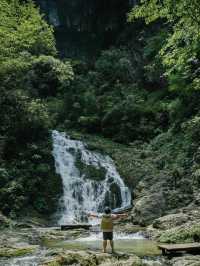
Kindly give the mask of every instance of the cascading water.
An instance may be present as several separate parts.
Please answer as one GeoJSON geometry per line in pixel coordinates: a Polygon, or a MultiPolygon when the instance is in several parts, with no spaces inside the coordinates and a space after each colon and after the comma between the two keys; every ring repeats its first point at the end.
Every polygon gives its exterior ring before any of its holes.
{"type": "Polygon", "coordinates": [[[52,133],[53,143],[53,154],[55,161],[56,172],[61,175],[63,183],[63,195],[60,206],[61,206],[58,215],[60,216],[59,223],[60,224],[68,222],[81,222],[85,213],[91,211],[97,212],[102,211],[105,205],[110,205],[112,208],[125,207],[131,204],[131,195],[129,190],[126,186],[118,173],[112,160],[109,156],[106,156],[96,152],[88,150],[84,144],[80,141],[70,139],[65,133],[60,133],[54,130],[52,133]],[[95,170],[93,174],[89,176],[78,167],[78,163],[86,167],[91,167],[95,170]],[[97,179],[96,175],[100,172],[103,172],[103,177],[97,179]]]}

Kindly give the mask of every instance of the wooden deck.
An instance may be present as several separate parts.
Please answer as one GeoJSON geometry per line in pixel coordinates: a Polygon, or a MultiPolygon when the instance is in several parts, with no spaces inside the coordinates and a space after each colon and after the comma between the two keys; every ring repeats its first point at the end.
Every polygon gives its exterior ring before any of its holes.
{"type": "Polygon", "coordinates": [[[79,229],[83,229],[88,230],[92,227],[91,226],[90,224],[68,224],[64,225],[61,225],[61,230],[66,230],[79,229]]]}
{"type": "Polygon", "coordinates": [[[158,245],[158,248],[162,250],[162,254],[165,255],[168,253],[171,253],[181,251],[192,252],[190,251],[199,252],[200,254],[200,243],[188,243],[184,244],[170,244],[162,245],[158,245]]]}

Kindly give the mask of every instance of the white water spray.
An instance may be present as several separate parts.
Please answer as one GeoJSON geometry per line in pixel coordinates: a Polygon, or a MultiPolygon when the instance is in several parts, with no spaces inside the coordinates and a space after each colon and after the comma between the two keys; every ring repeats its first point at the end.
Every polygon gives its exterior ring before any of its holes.
{"type": "Polygon", "coordinates": [[[121,207],[125,207],[131,204],[131,195],[129,190],[124,183],[117,171],[112,159],[109,157],[93,151],[89,151],[84,144],[80,141],[70,139],[65,133],[60,133],[54,130],[52,133],[53,143],[53,154],[55,161],[56,172],[61,176],[63,184],[63,195],[60,206],[61,206],[58,215],[60,216],[59,223],[60,224],[68,222],[80,222],[86,212],[92,211],[97,212],[102,211],[106,203],[106,200],[110,202],[114,208],[121,207]],[[97,181],[93,176],[88,178],[85,174],[81,173],[77,167],[77,156],[83,165],[94,167],[99,170],[104,169],[105,173],[105,179],[97,181]],[[115,188],[113,193],[111,188],[115,188]]]}

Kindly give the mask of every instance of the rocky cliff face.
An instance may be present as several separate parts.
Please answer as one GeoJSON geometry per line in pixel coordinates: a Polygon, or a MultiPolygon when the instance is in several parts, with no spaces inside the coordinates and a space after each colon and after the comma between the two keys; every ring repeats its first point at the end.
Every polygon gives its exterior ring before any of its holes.
{"type": "Polygon", "coordinates": [[[57,1],[51,0],[36,0],[35,2],[39,5],[42,12],[45,13],[45,16],[49,23],[56,27],[60,26],[60,20],[58,12],[58,3],[55,2],[57,1]]]}
{"type": "Polygon", "coordinates": [[[36,4],[40,6],[41,10],[45,15],[47,20],[54,26],[57,40],[58,48],[60,51],[62,56],[73,57],[83,57],[89,55],[87,54],[93,55],[100,50],[109,46],[115,43],[117,36],[123,29],[126,23],[126,14],[130,7],[137,1],[123,0],[111,0],[107,1],[105,0],[97,1],[91,0],[87,1],[79,0],[70,1],[62,0],[35,0],[36,4]]]}

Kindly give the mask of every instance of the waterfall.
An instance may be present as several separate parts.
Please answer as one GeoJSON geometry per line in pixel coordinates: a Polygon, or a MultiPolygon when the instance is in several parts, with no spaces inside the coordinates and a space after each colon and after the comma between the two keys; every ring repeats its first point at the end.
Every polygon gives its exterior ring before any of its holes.
{"type": "Polygon", "coordinates": [[[52,132],[53,144],[53,154],[55,161],[56,172],[61,176],[63,184],[63,195],[60,204],[60,208],[58,212],[60,217],[59,224],[70,222],[82,222],[87,211],[101,212],[105,205],[110,205],[113,209],[121,207],[125,207],[131,203],[131,195],[129,190],[125,185],[118,172],[117,171],[113,161],[109,156],[101,154],[95,151],[90,151],[83,142],[72,139],[65,134],[55,130],[52,132]]]}

